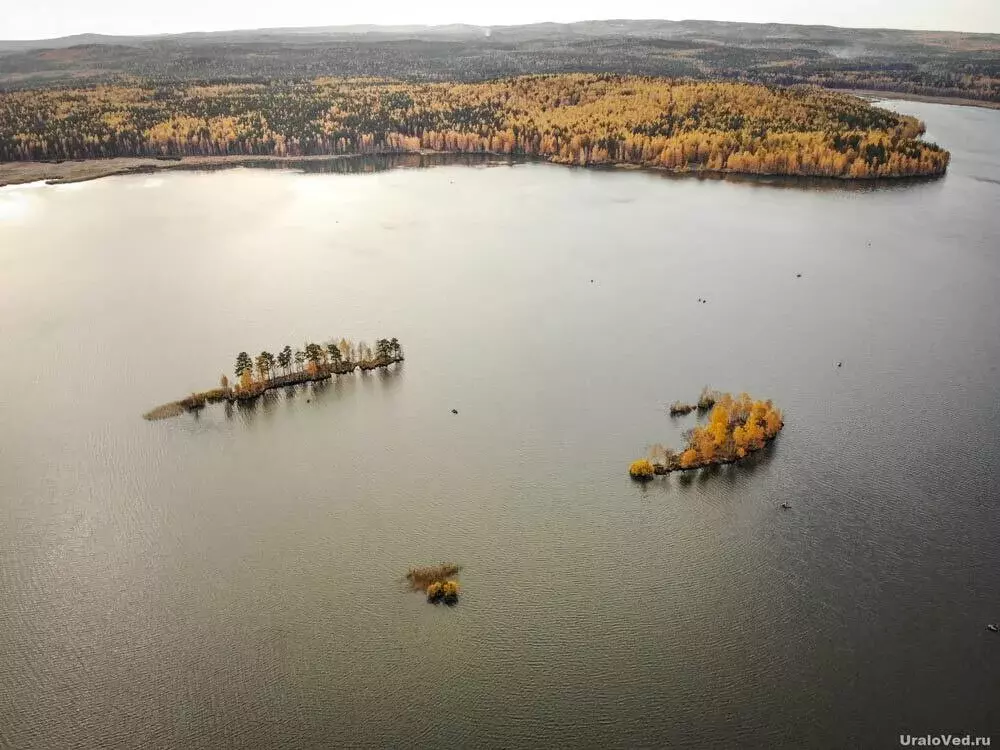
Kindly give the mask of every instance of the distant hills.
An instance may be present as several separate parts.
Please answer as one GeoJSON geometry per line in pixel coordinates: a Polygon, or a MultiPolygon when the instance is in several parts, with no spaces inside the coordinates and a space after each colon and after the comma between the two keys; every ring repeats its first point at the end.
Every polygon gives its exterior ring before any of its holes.
{"type": "Polygon", "coordinates": [[[276,80],[323,76],[375,76],[422,80],[478,80],[530,73],[600,72],[741,80],[778,84],[810,83],[837,88],[860,88],[903,93],[1000,101],[1000,35],[971,33],[720,22],[711,21],[609,20],[488,27],[457,24],[441,26],[384,26],[366,25],[197,32],[152,36],[113,36],[89,34],[35,41],[0,41],[0,87],[21,88],[66,83],[92,83],[127,75],[158,80],[276,80]]]}

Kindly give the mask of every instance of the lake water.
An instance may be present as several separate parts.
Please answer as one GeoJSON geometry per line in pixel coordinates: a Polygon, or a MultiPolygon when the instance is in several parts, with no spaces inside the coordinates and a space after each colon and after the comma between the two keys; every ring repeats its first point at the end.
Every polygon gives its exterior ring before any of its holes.
{"type": "Polygon", "coordinates": [[[900,733],[1000,734],[1000,638],[983,627],[1000,619],[1000,159],[1000,112],[897,101],[890,107],[918,115],[954,158],[946,179],[871,189],[708,180],[530,164],[330,174],[251,169],[122,177],[69,186],[0,189],[0,746],[13,748],[536,747],[880,748],[897,746],[900,733]],[[332,337],[399,337],[408,359],[397,371],[343,377],[324,387],[162,422],[144,422],[142,412],[230,375],[235,354],[332,337]],[[653,443],[677,444],[693,420],[670,420],[663,407],[706,386],[772,398],[785,410],[787,425],[774,447],[745,466],[637,486],[625,471],[653,443]],[[447,560],[462,563],[463,598],[455,608],[430,606],[401,580],[408,566],[447,560]]]}

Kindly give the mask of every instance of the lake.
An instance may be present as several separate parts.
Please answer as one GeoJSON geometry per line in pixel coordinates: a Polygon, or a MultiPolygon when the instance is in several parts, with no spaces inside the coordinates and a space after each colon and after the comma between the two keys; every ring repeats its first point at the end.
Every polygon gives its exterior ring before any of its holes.
{"type": "Polygon", "coordinates": [[[14,748],[555,747],[895,748],[900,733],[1000,734],[1000,637],[984,629],[1000,619],[1000,146],[1000,111],[894,101],[886,106],[919,116],[954,159],[944,180],[872,186],[723,180],[525,164],[317,174],[255,169],[128,176],[72,185],[0,188],[0,746],[14,748]],[[408,357],[401,367],[269,397],[246,409],[216,406],[168,421],[146,422],[141,413],[231,376],[235,355],[335,337],[399,337],[408,357]],[[704,385],[776,400],[787,423],[776,444],[744,466],[635,484],[626,469],[654,443],[677,444],[696,418],[670,419],[666,404],[695,397],[704,385]],[[402,580],[411,564],[462,563],[459,606],[431,606],[402,580]]]}

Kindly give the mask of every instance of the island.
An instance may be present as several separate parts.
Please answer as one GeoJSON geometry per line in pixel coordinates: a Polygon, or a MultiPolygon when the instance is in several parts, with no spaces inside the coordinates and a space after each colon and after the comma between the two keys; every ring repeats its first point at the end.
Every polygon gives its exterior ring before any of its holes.
{"type": "Polygon", "coordinates": [[[401,153],[491,154],[579,166],[648,168],[676,172],[818,177],[860,180],[939,176],[946,172],[950,153],[921,139],[925,127],[918,119],[882,109],[857,96],[816,88],[604,74],[530,75],[476,83],[416,83],[390,80],[319,78],[313,80],[202,84],[130,80],[86,88],[60,88],[0,91],[0,183],[45,179],[80,180],[112,174],[245,163],[401,153]]]}
{"type": "Polygon", "coordinates": [[[413,589],[424,592],[429,602],[434,603],[443,602],[449,605],[457,603],[459,591],[459,583],[453,579],[460,570],[460,566],[450,563],[444,563],[439,565],[413,568],[409,570],[406,577],[413,589]]]}
{"type": "Polygon", "coordinates": [[[706,389],[699,399],[699,407],[711,403],[706,424],[694,427],[686,433],[687,444],[682,451],[673,451],[660,445],[652,446],[649,457],[636,460],[629,467],[629,476],[638,481],[644,481],[673,472],[695,470],[711,466],[734,463],[761,449],[776,437],[784,426],[783,415],[769,400],[756,400],[744,393],[735,398],[729,393],[716,393],[706,389]]]}
{"type": "Polygon", "coordinates": [[[249,401],[257,398],[269,390],[331,379],[335,375],[350,374],[357,370],[369,371],[386,367],[404,361],[403,350],[397,338],[377,339],[373,349],[363,341],[355,345],[345,338],[324,344],[308,343],[295,351],[287,344],[276,356],[265,350],[254,358],[244,351],[237,355],[234,369],[237,380],[232,385],[226,375],[221,375],[219,388],[194,393],[183,399],[165,404],[146,413],[143,418],[150,420],[164,419],[204,408],[208,403],[249,401]]]}
{"type": "Polygon", "coordinates": [[[692,404],[676,401],[670,405],[669,410],[670,416],[685,416],[693,411],[697,410],[701,413],[712,408],[715,404],[719,394],[713,391],[706,386],[702,391],[696,403],[692,404]]]}

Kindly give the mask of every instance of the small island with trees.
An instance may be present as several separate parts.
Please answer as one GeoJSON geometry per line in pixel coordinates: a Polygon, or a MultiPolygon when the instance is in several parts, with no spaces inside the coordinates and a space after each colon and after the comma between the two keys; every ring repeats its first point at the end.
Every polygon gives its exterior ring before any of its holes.
{"type": "Polygon", "coordinates": [[[761,449],[776,437],[784,425],[782,413],[770,400],[756,400],[744,393],[735,398],[730,394],[713,392],[706,388],[702,393],[696,406],[678,403],[671,407],[671,415],[675,414],[674,407],[682,407],[685,411],[677,410],[677,414],[688,413],[696,408],[701,412],[708,411],[707,423],[693,428],[686,433],[687,445],[682,451],[673,451],[659,445],[653,446],[649,457],[634,461],[629,468],[629,474],[634,480],[643,481],[676,471],[686,471],[736,462],[761,449]]]}
{"type": "Polygon", "coordinates": [[[444,563],[439,565],[413,568],[409,570],[406,577],[413,589],[425,593],[429,602],[434,603],[442,602],[450,606],[457,604],[459,591],[459,584],[454,578],[460,570],[460,566],[449,563],[444,563]]]}
{"type": "Polygon", "coordinates": [[[356,370],[369,371],[389,366],[404,361],[402,348],[397,338],[375,340],[374,349],[362,341],[356,345],[346,339],[323,344],[309,343],[294,351],[288,344],[276,355],[264,350],[253,359],[246,351],[237,355],[234,369],[237,380],[232,384],[226,375],[221,375],[219,388],[192,394],[186,398],[157,407],[144,415],[147,420],[163,419],[204,408],[208,403],[249,401],[257,398],[269,390],[331,379],[335,375],[351,374],[356,370]]]}

